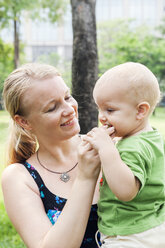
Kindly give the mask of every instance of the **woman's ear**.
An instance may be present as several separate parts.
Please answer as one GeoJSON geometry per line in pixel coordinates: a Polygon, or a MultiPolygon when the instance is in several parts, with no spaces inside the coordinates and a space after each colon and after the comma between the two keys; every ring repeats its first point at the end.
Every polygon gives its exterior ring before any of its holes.
{"type": "Polygon", "coordinates": [[[31,130],[32,129],[30,123],[27,121],[29,120],[27,120],[23,117],[17,114],[17,115],[14,116],[14,119],[17,124],[24,129],[29,130],[31,130]]]}
{"type": "Polygon", "coordinates": [[[137,113],[136,118],[139,120],[141,120],[148,115],[150,108],[150,104],[147,102],[140,102],[142,103],[138,104],[137,109],[137,113]]]}

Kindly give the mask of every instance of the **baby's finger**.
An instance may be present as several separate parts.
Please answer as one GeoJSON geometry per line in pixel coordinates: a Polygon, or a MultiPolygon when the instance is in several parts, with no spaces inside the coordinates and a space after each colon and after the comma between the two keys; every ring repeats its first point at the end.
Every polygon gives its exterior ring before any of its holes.
{"type": "Polygon", "coordinates": [[[87,136],[93,136],[94,134],[98,129],[98,127],[94,127],[92,130],[87,133],[87,136]]]}
{"type": "Polygon", "coordinates": [[[114,127],[110,127],[106,129],[107,133],[110,135],[112,135],[115,131],[114,127]]]}
{"type": "Polygon", "coordinates": [[[90,136],[86,136],[88,135],[84,136],[83,141],[84,139],[84,142],[92,144],[92,137],[90,136]]]}
{"type": "Polygon", "coordinates": [[[86,136],[88,136],[92,137],[94,133],[91,129],[90,133],[89,131],[86,136]]]}
{"type": "Polygon", "coordinates": [[[104,130],[108,128],[108,125],[103,125],[99,127],[101,128],[99,129],[104,129],[104,130]]]}

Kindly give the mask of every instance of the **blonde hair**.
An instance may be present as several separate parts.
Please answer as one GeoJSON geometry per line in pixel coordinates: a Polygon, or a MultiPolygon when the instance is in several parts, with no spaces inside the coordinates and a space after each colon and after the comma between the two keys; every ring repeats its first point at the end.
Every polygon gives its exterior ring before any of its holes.
{"type": "Polygon", "coordinates": [[[35,153],[37,146],[37,141],[35,136],[29,131],[24,129],[16,123],[14,118],[16,114],[23,116],[25,116],[25,112],[23,108],[23,105],[21,101],[22,97],[26,90],[30,88],[33,83],[35,83],[35,80],[40,80],[53,77],[54,76],[61,76],[55,67],[49,65],[36,63],[28,63],[13,71],[4,82],[3,94],[4,104],[6,109],[9,113],[11,117],[11,122],[9,127],[10,133],[8,142],[7,163],[8,164],[20,162],[21,163],[28,159],[31,155],[35,153]]]}
{"type": "Polygon", "coordinates": [[[124,86],[122,87],[126,87],[127,93],[127,97],[133,96],[134,101],[147,101],[150,105],[150,113],[152,112],[157,104],[160,100],[160,92],[159,85],[157,79],[153,73],[144,65],[139,63],[131,62],[128,62],[121,64],[114,67],[105,72],[96,83],[96,85],[99,85],[106,82],[109,84],[114,81],[114,84],[118,78],[118,82],[124,86]]]}

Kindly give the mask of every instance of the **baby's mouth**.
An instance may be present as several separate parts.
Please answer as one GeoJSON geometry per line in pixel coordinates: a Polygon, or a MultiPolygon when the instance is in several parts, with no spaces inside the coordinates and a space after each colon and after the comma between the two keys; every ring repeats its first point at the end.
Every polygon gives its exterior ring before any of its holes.
{"type": "Polygon", "coordinates": [[[107,128],[114,127],[110,124],[105,124],[104,126],[107,128]]]}

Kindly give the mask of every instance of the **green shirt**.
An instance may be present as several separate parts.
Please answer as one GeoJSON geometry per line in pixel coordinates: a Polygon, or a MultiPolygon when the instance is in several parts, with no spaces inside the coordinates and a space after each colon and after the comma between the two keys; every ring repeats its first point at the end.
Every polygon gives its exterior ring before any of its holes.
{"type": "Polygon", "coordinates": [[[157,130],[147,132],[143,132],[136,136],[132,136],[119,141],[116,146],[124,163],[127,164],[132,171],[134,175],[138,178],[141,183],[141,187],[138,193],[134,199],[126,202],[118,200],[118,199],[112,192],[109,187],[103,173],[103,183],[100,187],[100,199],[98,205],[98,212],[99,218],[98,225],[99,229],[103,234],[112,236],[115,235],[127,235],[142,232],[151,228],[159,225],[165,221],[165,160],[164,141],[157,130]]]}

